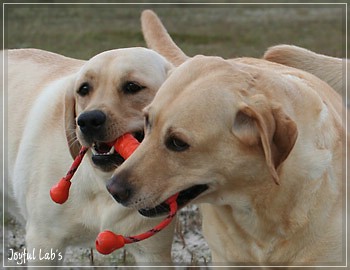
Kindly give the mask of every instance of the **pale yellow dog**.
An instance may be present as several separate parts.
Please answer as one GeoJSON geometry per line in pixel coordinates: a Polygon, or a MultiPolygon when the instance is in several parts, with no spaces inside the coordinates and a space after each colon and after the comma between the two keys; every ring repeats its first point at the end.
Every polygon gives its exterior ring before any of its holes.
{"type": "MultiPolygon", "coordinates": [[[[5,92],[8,98],[8,186],[6,195],[9,200],[9,210],[25,223],[26,235],[26,251],[34,256],[28,260],[29,265],[42,264],[54,265],[62,263],[65,247],[73,245],[85,245],[94,247],[94,242],[99,232],[107,229],[126,235],[144,232],[158,223],[160,219],[145,219],[134,210],[123,207],[115,202],[106,189],[105,185],[112,173],[124,160],[107,145],[126,132],[131,132],[142,137],[143,129],[142,109],[150,103],[159,87],[166,78],[172,65],[154,51],[144,48],[128,48],[108,51],[101,53],[87,61],[78,60],[41,50],[31,49],[8,50],[4,52],[5,74],[5,92]],[[73,179],[68,201],[61,206],[51,200],[49,193],[51,187],[66,174],[81,145],[88,146],[89,150],[73,179]],[[41,259],[47,251],[56,255],[47,259],[41,259]]],[[[151,239],[126,247],[135,258],[136,262],[142,264],[162,262],[167,265],[172,261],[170,255],[173,232],[171,227],[151,239]]]]}
{"type": "Polygon", "coordinates": [[[155,216],[164,213],[164,200],[179,192],[178,203],[180,207],[193,201],[202,203],[203,231],[212,252],[213,265],[309,265],[345,265],[344,236],[345,211],[344,206],[345,186],[345,130],[342,120],[343,107],[340,95],[325,82],[310,74],[300,70],[260,59],[244,58],[225,60],[219,57],[197,56],[189,59],[172,41],[154,12],[146,11],[143,15],[143,31],[149,46],[162,54],[178,66],[164,83],[149,106],[144,110],[146,133],[144,141],[131,157],[117,170],[107,186],[112,195],[125,206],[135,209],[147,216],[155,216]]]}

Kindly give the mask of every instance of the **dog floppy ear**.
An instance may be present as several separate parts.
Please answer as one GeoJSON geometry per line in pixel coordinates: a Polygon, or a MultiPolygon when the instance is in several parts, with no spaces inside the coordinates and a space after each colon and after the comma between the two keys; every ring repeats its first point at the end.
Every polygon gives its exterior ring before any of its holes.
{"type": "Polygon", "coordinates": [[[67,90],[65,95],[64,110],[65,131],[68,145],[72,158],[75,159],[75,158],[79,153],[81,146],[76,136],[76,124],[75,117],[76,119],[75,101],[74,92],[72,87],[71,89],[67,90]]]}
{"type": "Polygon", "coordinates": [[[272,108],[257,95],[254,99],[253,103],[249,105],[242,103],[236,115],[233,127],[233,132],[240,141],[249,146],[256,146],[261,144],[269,170],[275,183],[279,185],[279,177],[277,173],[277,169],[288,156],[292,149],[296,141],[297,135],[297,127],[294,121],[287,116],[283,111],[281,107],[272,108]]]}
{"type": "Polygon", "coordinates": [[[154,50],[162,55],[170,62],[174,65],[178,66],[184,62],[189,58],[174,42],[158,17],[153,11],[149,10],[144,10],[141,15],[141,22],[143,35],[148,47],[154,50]]]}

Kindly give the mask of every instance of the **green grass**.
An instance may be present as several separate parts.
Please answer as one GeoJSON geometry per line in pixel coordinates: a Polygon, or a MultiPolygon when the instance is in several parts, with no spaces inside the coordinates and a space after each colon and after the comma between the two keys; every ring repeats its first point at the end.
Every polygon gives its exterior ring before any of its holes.
{"type": "Polygon", "coordinates": [[[317,52],[340,57],[345,56],[345,5],[201,5],[72,5],[22,5],[5,5],[5,48],[17,48],[34,47],[56,52],[73,57],[87,59],[102,51],[115,48],[138,46],[145,46],[140,28],[140,14],[143,9],[150,8],[156,11],[171,35],[179,46],[189,55],[201,54],[218,55],[225,57],[247,56],[260,57],[269,46],[284,43],[302,46],[317,52]]]}

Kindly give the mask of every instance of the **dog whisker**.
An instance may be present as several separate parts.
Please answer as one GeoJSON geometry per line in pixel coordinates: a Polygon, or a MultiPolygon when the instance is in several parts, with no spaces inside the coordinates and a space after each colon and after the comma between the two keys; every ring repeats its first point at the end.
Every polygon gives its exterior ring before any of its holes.
{"type": "Polygon", "coordinates": [[[77,137],[73,137],[69,139],[68,142],[68,143],[70,147],[76,143],[79,143],[79,141],[77,137]]]}

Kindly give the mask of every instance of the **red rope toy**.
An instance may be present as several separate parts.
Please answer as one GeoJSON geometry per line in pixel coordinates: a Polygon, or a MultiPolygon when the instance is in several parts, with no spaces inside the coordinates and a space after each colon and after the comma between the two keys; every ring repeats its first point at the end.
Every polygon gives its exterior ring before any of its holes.
{"type": "MultiPolygon", "coordinates": [[[[163,229],[171,222],[177,211],[177,203],[176,201],[178,194],[175,194],[166,201],[170,208],[170,211],[167,217],[156,226],[148,231],[139,235],[126,237],[124,236],[115,234],[108,230],[100,233],[95,241],[96,249],[102,254],[108,254],[122,247],[126,244],[134,243],[149,238],[163,229]]],[[[64,177],[55,185],[50,190],[50,195],[53,201],[59,204],[63,204],[68,199],[69,193],[69,189],[71,185],[70,181],[80,164],[84,156],[88,149],[87,147],[82,147],[78,155],[71,166],[65,177],[64,177]]],[[[119,154],[126,160],[136,149],[140,143],[130,134],[125,134],[116,140],[114,147],[119,154]]]]}

